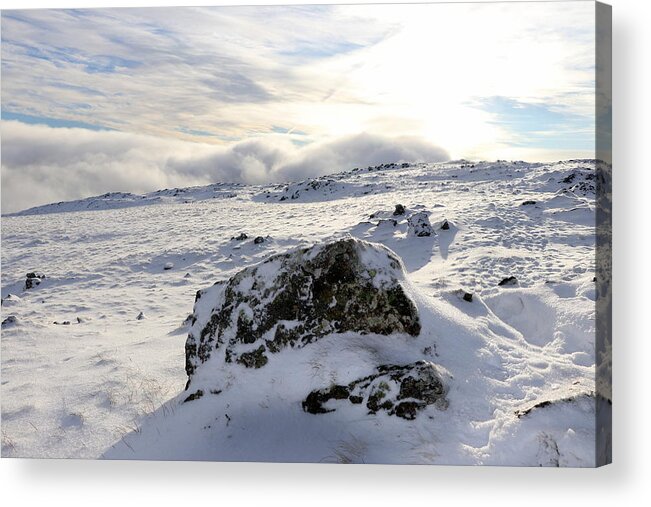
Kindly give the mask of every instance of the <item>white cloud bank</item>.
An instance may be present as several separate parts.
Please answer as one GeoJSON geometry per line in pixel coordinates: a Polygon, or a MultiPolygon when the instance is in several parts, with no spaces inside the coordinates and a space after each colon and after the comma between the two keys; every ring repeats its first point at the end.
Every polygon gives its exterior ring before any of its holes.
{"type": "MultiPolygon", "coordinates": [[[[533,139],[504,111],[480,106],[495,97],[512,104],[541,107],[543,111],[571,115],[583,131],[594,131],[594,2],[507,2],[487,4],[460,3],[306,6],[57,10],[19,10],[2,12],[2,110],[44,119],[76,121],[127,132],[216,144],[256,137],[282,129],[300,131],[312,142],[365,131],[382,136],[407,135],[424,137],[445,146],[455,158],[488,158],[501,145],[541,148],[540,135],[533,139]]],[[[584,144],[566,142],[570,148],[581,149],[584,144]]],[[[527,125],[540,122],[535,116],[527,125]]]]}
{"type": "Polygon", "coordinates": [[[255,138],[225,146],[218,146],[111,131],[95,131],[73,128],[54,128],[43,125],[30,125],[15,121],[2,121],[2,212],[7,213],[46,203],[77,199],[112,191],[146,192],[164,188],[207,184],[220,181],[251,183],[280,182],[316,176],[352,168],[388,162],[442,161],[449,158],[445,150],[421,138],[415,137],[388,137],[363,133],[335,138],[301,147],[294,145],[283,135],[255,138]]]}

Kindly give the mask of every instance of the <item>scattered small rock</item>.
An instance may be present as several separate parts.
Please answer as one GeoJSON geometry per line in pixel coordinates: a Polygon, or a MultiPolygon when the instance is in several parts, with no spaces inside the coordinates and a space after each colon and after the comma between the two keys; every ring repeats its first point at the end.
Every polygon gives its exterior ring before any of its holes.
{"type": "Polygon", "coordinates": [[[18,324],[18,321],[17,316],[11,315],[2,321],[1,327],[5,327],[18,324]]]}
{"type": "Polygon", "coordinates": [[[37,287],[46,276],[42,273],[36,272],[30,272],[26,274],[25,289],[28,290],[37,287]]]}
{"type": "Polygon", "coordinates": [[[4,306],[11,305],[19,303],[22,299],[18,296],[13,294],[8,294],[5,298],[1,299],[1,305],[4,306]]]}
{"type": "Polygon", "coordinates": [[[545,400],[536,403],[525,409],[516,410],[515,415],[519,418],[526,416],[540,409],[552,406],[579,402],[581,400],[594,400],[595,396],[595,392],[582,392],[561,398],[545,400]]]}
{"type": "Polygon", "coordinates": [[[403,204],[396,204],[395,207],[395,209],[393,213],[393,216],[400,216],[405,214],[406,210],[403,204]]]}
{"type": "Polygon", "coordinates": [[[395,228],[398,224],[397,220],[393,219],[380,219],[376,227],[380,228],[381,227],[388,227],[395,228]]]}
{"type": "Polygon", "coordinates": [[[508,276],[510,277],[505,278],[501,281],[500,281],[498,285],[501,286],[507,286],[516,285],[518,282],[516,277],[514,276],[508,276]]]}
{"type": "Polygon", "coordinates": [[[184,403],[191,401],[193,401],[199,399],[204,395],[204,391],[200,389],[195,392],[191,394],[187,397],[184,399],[184,403]]]}
{"type": "Polygon", "coordinates": [[[431,236],[435,234],[430,223],[427,213],[423,212],[419,212],[411,215],[408,219],[409,232],[413,235],[420,237],[424,237],[431,236]]]}
{"type": "Polygon", "coordinates": [[[248,239],[248,235],[246,233],[242,232],[237,236],[231,238],[231,240],[239,241],[243,241],[247,239],[248,239]]]}
{"type": "Polygon", "coordinates": [[[145,316],[143,312],[141,311],[136,318],[137,320],[141,320],[145,319],[145,316]]]}
{"type": "Polygon", "coordinates": [[[375,414],[381,410],[395,416],[410,420],[415,419],[419,411],[429,405],[435,404],[444,409],[447,405],[445,398],[446,390],[437,367],[433,363],[419,361],[409,365],[382,365],[378,367],[376,373],[354,381],[346,385],[333,385],[328,388],[310,392],[302,403],[303,411],[313,414],[321,414],[335,411],[334,407],[325,405],[331,400],[347,400],[354,405],[361,404],[366,398],[366,406],[370,414],[375,414]]]}

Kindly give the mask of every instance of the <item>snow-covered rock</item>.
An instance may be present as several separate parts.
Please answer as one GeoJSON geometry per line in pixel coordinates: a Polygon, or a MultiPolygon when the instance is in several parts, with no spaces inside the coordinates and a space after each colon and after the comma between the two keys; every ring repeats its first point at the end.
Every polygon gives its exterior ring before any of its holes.
{"type": "Polygon", "coordinates": [[[4,306],[9,306],[16,305],[20,303],[22,299],[18,296],[14,294],[9,293],[7,296],[1,299],[1,305],[4,306]]]}
{"type": "Polygon", "coordinates": [[[434,231],[429,220],[427,212],[418,212],[409,216],[408,220],[409,230],[409,234],[414,236],[421,237],[425,237],[435,235],[434,231]]]}
{"type": "Polygon", "coordinates": [[[266,364],[269,356],[287,347],[300,348],[330,334],[350,332],[385,335],[397,334],[417,336],[421,328],[417,308],[402,286],[404,272],[400,259],[386,247],[351,238],[346,238],[271,257],[259,265],[246,268],[229,279],[197,293],[194,311],[194,321],[186,343],[186,371],[191,381],[199,368],[214,368],[223,362],[235,362],[250,368],[260,368],[266,364]],[[219,357],[217,364],[202,366],[214,355],[219,357]]]}
{"type": "Polygon", "coordinates": [[[43,273],[37,272],[29,272],[26,276],[25,284],[24,288],[27,290],[34,288],[41,284],[41,282],[47,277],[43,273]]]}
{"type": "Polygon", "coordinates": [[[372,415],[381,410],[405,419],[415,419],[419,410],[429,405],[437,403],[441,409],[446,407],[445,394],[446,388],[435,364],[424,361],[419,361],[408,365],[379,365],[375,373],[353,381],[346,385],[334,385],[324,389],[312,391],[302,403],[303,410],[313,414],[325,413],[334,411],[336,406],[331,400],[347,400],[353,404],[364,404],[372,415]]]}
{"type": "Polygon", "coordinates": [[[9,315],[8,317],[3,320],[1,324],[3,328],[6,327],[13,326],[17,324],[18,324],[18,319],[13,315],[9,315]]]}

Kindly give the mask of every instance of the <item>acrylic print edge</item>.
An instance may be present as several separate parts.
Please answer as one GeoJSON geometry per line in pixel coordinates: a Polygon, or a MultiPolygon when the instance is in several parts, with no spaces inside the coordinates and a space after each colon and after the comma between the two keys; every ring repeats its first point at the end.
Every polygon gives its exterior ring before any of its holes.
{"type": "Polygon", "coordinates": [[[596,224],[596,272],[597,294],[596,303],[595,372],[596,400],[595,463],[597,467],[612,463],[612,268],[612,6],[596,1],[595,20],[596,53],[595,58],[595,144],[597,164],[596,224]]]}

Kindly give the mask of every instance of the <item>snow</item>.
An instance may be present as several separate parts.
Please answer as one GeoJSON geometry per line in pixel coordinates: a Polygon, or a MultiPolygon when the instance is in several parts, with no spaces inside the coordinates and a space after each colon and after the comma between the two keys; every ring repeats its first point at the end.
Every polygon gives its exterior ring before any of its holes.
{"type": "MultiPolygon", "coordinates": [[[[226,184],[154,192],[143,196],[122,193],[37,208],[2,218],[2,319],[17,317],[2,328],[2,456],[165,459],[590,466],[594,466],[594,425],[595,245],[594,161],[578,160],[547,164],[502,161],[378,166],[296,183],[263,187],[226,184]],[[418,306],[423,330],[418,337],[330,335],[304,348],[273,353],[264,367],[253,370],[238,364],[214,372],[222,392],[187,402],[184,347],[197,290],[204,291],[194,313],[218,299],[228,277],[275,254],[349,235],[386,246],[403,260],[405,289],[418,306]],[[363,405],[350,405],[326,414],[305,414],[300,404],[309,391],[367,376],[377,362],[403,364],[430,360],[445,375],[448,407],[429,406],[411,422],[379,412],[370,416],[363,405]],[[408,217],[416,212],[427,217],[435,234],[420,237],[409,233],[408,217]],[[24,283],[28,272],[44,273],[41,284],[27,291],[24,283]],[[498,286],[508,276],[516,276],[517,286],[498,286]],[[405,205],[405,215],[392,215],[398,203],[405,205]],[[517,414],[548,400],[550,404],[517,414]],[[249,238],[232,241],[243,231],[249,238]],[[473,295],[469,303],[460,289],[473,295]]],[[[273,275],[274,263],[260,264],[259,274],[273,275]]]]}

